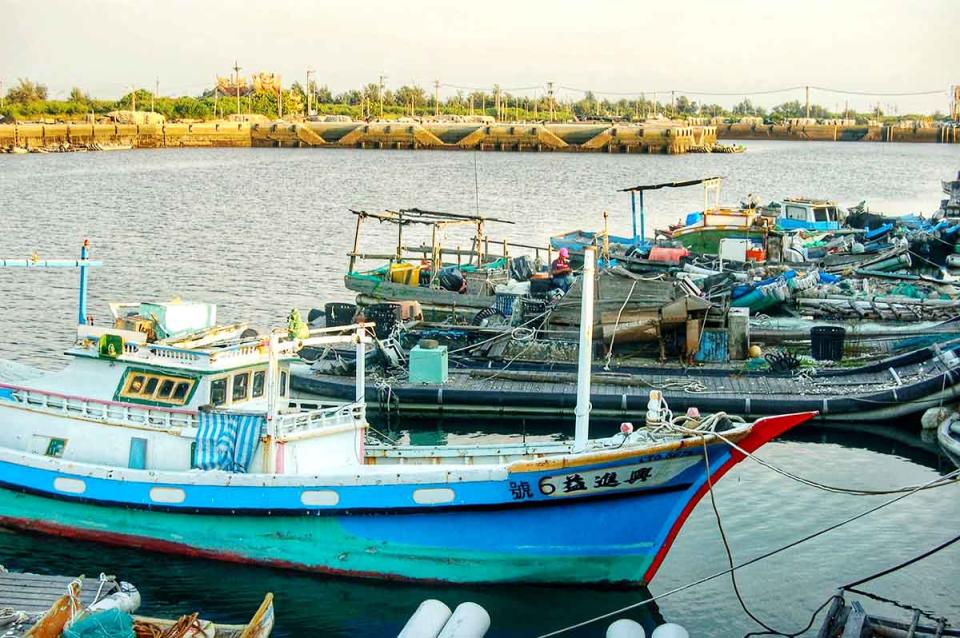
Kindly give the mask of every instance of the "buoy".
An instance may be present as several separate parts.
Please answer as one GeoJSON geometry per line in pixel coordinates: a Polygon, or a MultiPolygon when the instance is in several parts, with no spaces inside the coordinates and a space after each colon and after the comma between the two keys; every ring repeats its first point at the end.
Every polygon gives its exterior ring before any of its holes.
{"type": "Polygon", "coordinates": [[[651,390],[649,393],[649,400],[647,405],[646,420],[646,425],[659,425],[662,419],[661,406],[662,393],[658,390],[651,390]]]}
{"type": "Polygon", "coordinates": [[[630,422],[623,422],[620,426],[620,432],[623,434],[628,436],[634,432],[634,425],[630,422]]]}
{"type": "Polygon", "coordinates": [[[674,623],[666,623],[656,628],[652,633],[651,638],[689,638],[689,634],[685,628],[678,624],[674,623]]]}
{"type": "Polygon", "coordinates": [[[481,606],[472,602],[464,602],[457,606],[451,617],[447,621],[437,638],[483,638],[490,627],[490,617],[487,611],[481,606]]]}
{"type": "Polygon", "coordinates": [[[439,600],[429,599],[423,601],[398,634],[398,638],[435,638],[443,630],[444,626],[450,618],[452,613],[448,606],[439,600]]]}
{"type": "Polygon", "coordinates": [[[646,634],[644,628],[640,624],[633,620],[627,619],[619,619],[611,624],[606,631],[606,638],[645,638],[646,634]]]}
{"type": "Polygon", "coordinates": [[[951,412],[949,409],[941,407],[928,408],[921,416],[921,425],[923,430],[936,430],[942,422],[950,416],[951,412]]]}
{"type": "Polygon", "coordinates": [[[760,347],[756,345],[751,345],[748,350],[749,358],[754,359],[762,357],[762,351],[760,347]]]}

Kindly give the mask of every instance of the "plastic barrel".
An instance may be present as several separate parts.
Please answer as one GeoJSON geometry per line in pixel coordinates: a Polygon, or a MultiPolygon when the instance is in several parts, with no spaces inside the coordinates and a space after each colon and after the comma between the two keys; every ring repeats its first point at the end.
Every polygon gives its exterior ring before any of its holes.
{"type": "Polygon", "coordinates": [[[334,327],[348,325],[352,323],[358,307],[354,304],[330,302],[325,304],[324,309],[327,327],[334,327]]]}
{"type": "Polygon", "coordinates": [[[811,356],[817,360],[823,360],[840,361],[843,357],[843,353],[845,334],[845,329],[842,327],[830,326],[817,326],[812,328],[810,332],[811,346],[811,356]]]}

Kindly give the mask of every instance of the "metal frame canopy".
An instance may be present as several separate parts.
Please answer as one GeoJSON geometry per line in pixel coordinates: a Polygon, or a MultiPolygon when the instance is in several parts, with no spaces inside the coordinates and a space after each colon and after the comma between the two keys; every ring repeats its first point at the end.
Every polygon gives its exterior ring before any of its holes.
{"type": "Polygon", "coordinates": [[[441,250],[437,240],[437,230],[446,226],[459,225],[475,225],[476,230],[471,251],[476,253],[478,267],[482,265],[484,241],[486,237],[483,225],[488,222],[507,224],[516,224],[513,221],[479,215],[433,211],[416,208],[407,209],[390,210],[374,213],[361,210],[349,209],[357,218],[353,250],[350,254],[349,271],[353,273],[359,248],[359,238],[363,219],[369,218],[384,222],[396,224],[398,229],[395,255],[391,256],[391,261],[402,261],[403,249],[403,227],[412,224],[419,224],[432,227],[431,250],[431,263],[440,263],[441,250]]]}
{"type": "Polygon", "coordinates": [[[631,200],[632,227],[634,244],[639,245],[644,244],[645,224],[644,192],[669,188],[681,188],[704,184],[704,212],[708,211],[708,193],[712,188],[715,193],[715,208],[719,206],[719,196],[720,186],[724,178],[721,175],[697,179],[635,186],[618,190],[618,192],[629,192],[631,200]],[[640,231],[638,237],[637,226],[636,193],[640,193],[640,231]]]}

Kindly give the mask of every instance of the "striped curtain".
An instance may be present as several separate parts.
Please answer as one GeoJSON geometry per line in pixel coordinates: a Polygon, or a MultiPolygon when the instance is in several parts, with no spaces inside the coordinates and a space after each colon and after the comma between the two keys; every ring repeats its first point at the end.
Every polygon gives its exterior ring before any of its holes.
{"type": "Polygon", "coordinates": [[[245,473],[259,444],[265,424],[264,415],[242,414],[220,411],[210,411],[198,410],[199,424],[196,442],[194,466],[204,470],[225,470],[231,472],[245,473]]]}

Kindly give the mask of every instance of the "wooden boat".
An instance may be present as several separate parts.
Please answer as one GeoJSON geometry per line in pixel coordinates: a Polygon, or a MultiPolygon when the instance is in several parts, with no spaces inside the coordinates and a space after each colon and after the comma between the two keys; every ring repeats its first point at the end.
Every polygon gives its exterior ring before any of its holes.
{"type": "Polygon", "coordinates": [[[357,303],[362,306],[385,302],[418,301],[427,318],[442,320],[453,314],[461,314],[471,318],[479,311],[494,306],[496,286],[509,282],[511,265],[515,257],[510,254],[510,247],[534,250],[537,259],[550,259],[550,249],[492,240],[485,235],[485,225],[489,223],[513,224],[511,221],[475,215],[468,215],[413,209],[375,213],[351,211],[357,218],[353,248],[349,255],[348,271],[344,278],[346,289],[358,292],[357,303]],[[361,231],[367,218],[389,224],[397,230],[397,245],[392,254],[373,254],[360,252],[361,231]],[[446,228],[471,225],[475,231],[469,249],[443,248],[438,237],[446,228]],[[405,246],[403,242],[403,229],[414,224],[430,229],[431,245],[405,246]],[[447,289],[443,270],[456,273],[457,280],[465,283],[461,289],[447,289]],[[387,262],[370,270],[357,270],[358,261],[372,259],[387,262]],[[454,262],[444,260],[449,256],[457,257],[454,262]],[[498,247],[501,254],[493,255],[498,247]]]}
{"type": "Polygon", "coordinates": [[[817,638],[891,638],[956,637],[960,636],[960,630],[950,627],[944,618],[934,621],[924,618],[919,610],[915,610],[910,621],[896,620],[867,614],[862,605],[857,601],[847,604],[842,595],[837,595],[832,601],[822,626],[817,634],[817,638]]]}
{"type": "MultiPolygon", "coordinates": [[[[657,394],[647,406],[646,427],[591,440],[588,434],[587,380],[581,386],[582,405],[574,441],[448,446],[395,445],[367,439],[363,355],[366,326],[326,329],[306,337],[277,332],[249,337],[178,336],[178,346],[147,341],[143,332],[80,324],[67,369],[29,380],[27,385],[0,384],[0,526],[185,555],[350,576],[439,582],[646,583],[654,576],[687,516],[707,489],[708,474],[716,481],[744,457],[728,440],[749,451],[814,416],[814,412],[791,413],[747,422],[723,415],[694,419],[670,419],[657,394]],[[347,341],[358,346],[356,388],[349,403],[307,410],[288,398],[289,361],[301,346],[347,341]]],[[[589,327],[582,328],[582,340],[588,344],[589,327]]],[[[580,370],[589,379],[589,365],[580,370]]]]}
{"type": "MultiPolygon", "coordinates": [[[[630,367],[608,372],[596,367],[590,400],[594,413],[625,418],[644,409],[650,388],[660,389],[677,412],[692,408],[754,416],[774,414],[789,410],[817,410],[823,420],[870,421],[900,418],[960,397],[960,340],[935,344],[860,367],[818,370],[814,376],[725,368],[630,367]]],[[[489,415],[517,415],[547,413],[574,413],[575,370],[569,363],[525,364],[487,361],[481,369],[453,369],[444,385],[427,385],[396,381],[368,385],[366,399],[381,410],[400,408],[404,412],[482,413],[489,415]]],[[[352,395],[354,387],[350,378],[314,372],[303,364],[292,365],[292,388],[305,400],[319,397],[342,400],[352,395]]]]}
{"type": "Polygon", "coordinates": [[[955,464],[960,468],[960,414],[954,412],[937,427],[937,440],[942,450],[951,460],[955,464]]]}

